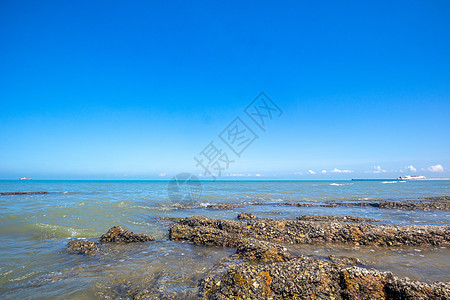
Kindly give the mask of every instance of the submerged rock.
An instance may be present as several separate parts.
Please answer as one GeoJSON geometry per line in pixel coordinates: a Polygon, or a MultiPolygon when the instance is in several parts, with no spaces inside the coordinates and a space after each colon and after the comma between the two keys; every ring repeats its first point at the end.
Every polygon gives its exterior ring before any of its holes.
{"type": "Polygon", "coordinates": [[[154,238],[145,234],[136,234],[127,230],[127,229],[123,228],[119,226],[114,226],[106,233],[101,236],[99,241],[102,243],[128,243],[143,242],[152,241],[155,239],[154,238]]]}
{"type": "Polygon", "coordinates": [[[333,221],[352,222],[356,223],[369,222],[377,222],[378,220],[368,218],[349,216],[331,216],[311,215],[302,215],[296,219],[299,219],[297,220],[312,221],[333,221]]]}
{"type": "Polygon", "coordinates": [[[26,195],[43,194],[47,194],[50,192],[41,191],[37,191],[39,192],[0,192],[0,195],[26,195]]]}
{"type": "MultiPolygon", "coordinates": [[[[274,204],[280,206],[310,207],[367,207],[367,206],[371,207],[387,209],[415,210],[423,210],[427,211],[434,210],[450,210],[450,196],[440,196],[438,197],[428,197],[423,200],[415,200],[393,201],[364,202],[333,202],[320,204],[308,203],[284,202],[274,204]]],[[[262,203],[255,203],[252,205],[265,205],[262,203]]]]}
{"type": "Polygon", "coordinates": [[[237,217],[240,220],[245,220],[255,219],[259,218],[255,215],[248,213],[242,212],[244,213],[239,213],[237,217]]]}
{"type": "Polygon", "coordinates": [[[88,241],[86,240],[71,240],[73,241],[69,241],[67,246],[69,252],[81,254],[91,254],[98,253],[100,250],[97,243],[88,241]]]}
{"type": "Polygon", "coordinates": [[[216,204],[210,204],[205,206],[204,208],[211,209],[225,210],[229,210],[240,207],[244,206],[244,204],[240,203],[218,203],[216,204]]]}

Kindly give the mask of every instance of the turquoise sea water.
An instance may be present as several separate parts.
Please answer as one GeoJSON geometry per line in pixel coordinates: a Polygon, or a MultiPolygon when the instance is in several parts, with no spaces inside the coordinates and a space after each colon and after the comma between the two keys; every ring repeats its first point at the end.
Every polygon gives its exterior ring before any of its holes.
{"type": "MultiPolygon", "coordinates": [[[[178,292],[194,290],[198,280],[233,251],[228,249],[195,246],[188,243],[171,242],[167,240],[169,222],[158,220],[159,216],[187,216],[202,215],[215,218],[236,218],[236,213],[244,211],[254,213],[260,217],[293,218],[303,214],[338,215],[348,215],[375,218],[384,222],[400,224],[450,224],[450,211],[406,211],[365,207],[343,207],[333,208],[276,206],[277,202],[321,203],[331,201],[362,201],[419,199],[450,194],[450,181],[391,182],[313,181],[222,181],[201,183],[201,197],[184,207],[168,198],[168,181],[0,181],[0,192],[17,192],[46,191],[50,194],[30,195],[0,195],[0,298],[13,299],[19,298],[95,299],[126,298],[124,283],[127,279],[140,286],[150,286],[157,290],[178,292]],[[135,245],[109,245],[101,255],[87,256],[66,253],[66,245],[69,240],[75,238],[95,239],[114,225],[120,225],[138,233],[148,233],[158,241],[135,245]],[[206,209],[205,205],[218,203],[241,203],[243,207],[227,210],[206,209]],[[265,205],[248,205],[257,202],[265,205]]],[[[295,251],[310,255],[342,254],[358,256],[370,260],[375,268],[390,270],[399,275],[427,281],[450,280],[449,250],[445,248],[427,248],[375,249],[318,245],[314,246],[296,246],[295,251]]]]}

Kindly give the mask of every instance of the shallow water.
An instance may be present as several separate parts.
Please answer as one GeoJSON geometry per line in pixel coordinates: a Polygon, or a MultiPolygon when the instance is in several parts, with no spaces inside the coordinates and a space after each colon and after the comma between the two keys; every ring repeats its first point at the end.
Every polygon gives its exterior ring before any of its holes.
{"type": "MultiPolygon", "coordinates": [[[[303,214],[335,215],[342,216],[348,215],[373,218],[389,223],[404,224],[450,224],[450,211],[410,211],[383,209],[368,207],[299,207],[277,206],[277,202],[291,202],[362,201],[420,199],[430,196],[448,195],[450,187],[449,181],[397,182],[393,183],[337,181],[257,182],[202,182],[202,197],[185,209],[176,209],[167,194],[168,182],[154,181],[0,181],[0,192],[46,191],[50,194],[30,195],[0,195],[0,295],[4,298],[108,299],[124,297],[129,280],[141,287],[152,286],[156,290],[179,292],[194,290],[199,279],[233,251],[229,249],[196,246],[191,244],[167,241],[169,222],[159,220],[157,216],[173,216],[180,217],[202,215],[214,218],[234,219],[237,213],[244,211],[254,213],[260,217],[283,218],[294,218],[303,214]],[[68,240],[72,238],[97,238],[114,225],[121,225],[135,232],[149,234],[159,240],[139,245],[109,245],[106,251],[98,255],[88,256],[69,254],[65,251],[68,240]],[[206,204],[240,203],[244,206],[230,210],[205,209],[206,204]],[[257,202],[265,205],[247,205],[257,202]]],[[[359,249],[322,245],[318,246],[302,246],[303,254],[325,256],[333,254],[359,257],[369,262],[367,266],[424,281],[450,280],[449,249],[399,249],[383,248],[359,249]]]]}

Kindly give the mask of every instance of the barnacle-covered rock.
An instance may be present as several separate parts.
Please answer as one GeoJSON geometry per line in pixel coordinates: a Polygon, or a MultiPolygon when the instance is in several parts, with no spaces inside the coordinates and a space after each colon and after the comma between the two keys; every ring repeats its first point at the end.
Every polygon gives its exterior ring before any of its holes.
{"type": "Polygon", "coordinates": [[[202,299],[346,299],[450,299],[450,285],[446,283],[437,283],[431,284],[410,281],[409,279],[396,277],[389,272],[382,272],[356,267],[346,268],[339,264],[315,259],[302,256],[285,262],[278,262],[266,264],[254,264],[244,263],[233,265],[223,273],[207,276],[199,282],[199,289],[202,299]]]}
{"type": "Polygon", "coordinates": [[[69,241],[67,247],[69,252],[73,253],[84,254],[91,254],[98,253],[100,250],[97,243],[85,240],[77,239],[79,240],[73,240],[69,241]]]}
{"type": "Polygon", "coordinates": [[[239,213],[237,217],[240,220],[245,220],[255,219],[259,218],[255,215],[250,213],[242,212],[244,213],[239,213]]]}
{"type": "Polygon", "coordinates": [[[110,229],[104,234],[100,237],[100,242],[105,243],[128,243],[143,242],[152,241],[155,239],[154,238],[145,234],[136,234],[127,230],[127,229],[123,228],[119,226],[115,226],[110,229]]]}
{"type": "Polygon", "coordinates": [[[281,245],[276,244],[258,240],[254,239],[242,239],[236,250],[239,257],[243,259],[248,260],[263,262],[279,262],[291,260],[295,257],[288,249],[281,245]]]}

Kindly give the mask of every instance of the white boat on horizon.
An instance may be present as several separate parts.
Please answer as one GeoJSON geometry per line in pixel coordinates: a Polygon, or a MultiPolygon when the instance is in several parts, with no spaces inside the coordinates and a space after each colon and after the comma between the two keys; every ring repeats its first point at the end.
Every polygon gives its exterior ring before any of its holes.
{"type": "Polygon", "coordinates": [[[20,178],[20,180],[32,180],[32,178],[29,178],[24,177],[20,178]]]}
{"type": "Polygon", "coordinates": [[[421,175],[408,175],[404,177],[398,177],[398,180],[417,180],[428,179],[425,176],[421,175]]]}

